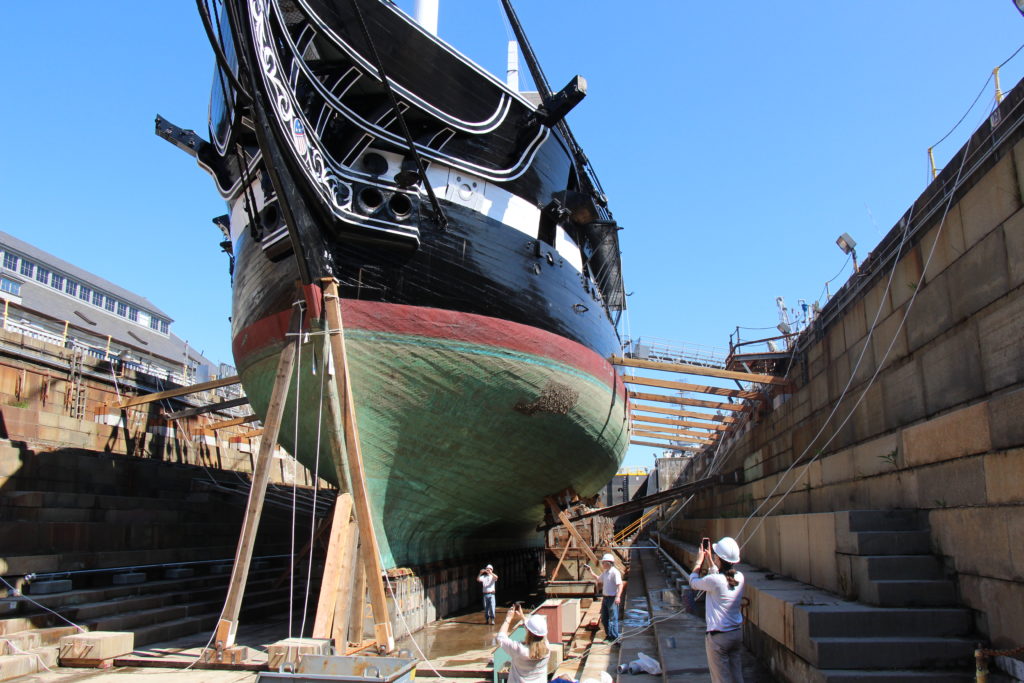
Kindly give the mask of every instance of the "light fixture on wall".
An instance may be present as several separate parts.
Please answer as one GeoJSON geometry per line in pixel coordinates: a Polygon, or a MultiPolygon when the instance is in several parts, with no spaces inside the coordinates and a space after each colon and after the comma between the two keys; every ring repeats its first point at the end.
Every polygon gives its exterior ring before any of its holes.
{"type": "Polygon", "coordinates": [[[857,256],[855,249],[857,243],[849,234],[845,232],[837,238],[836,243],[843,252],[852,256],[854,272],[858,272],[857,256]]]}

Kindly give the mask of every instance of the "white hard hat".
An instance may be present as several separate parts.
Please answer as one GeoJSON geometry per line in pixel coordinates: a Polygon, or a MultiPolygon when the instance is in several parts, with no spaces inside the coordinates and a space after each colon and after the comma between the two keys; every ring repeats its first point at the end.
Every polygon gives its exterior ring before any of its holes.
{"type": "Polygon", "coordinates": [[[615,557],[610,553],[605,553],[601,559],[601,562],[609,562],[614,564],[615,560],[615,557]]]}
{"type": "Polygon", "coordinates": [[[736,541],[730,537],[724,537],[716,543],[712,544],[712,549],[714,553],[726,561],[732,563],[738,563],[740,560],[740,549],[736,541]]]}
{"type": "Polygon", "coordinates": [[[547,635],[548,625],[546,616],[538,614],[534,614],[527,619],[525,625],[527,630],[536,636],[544,638],[547,635]]]}
{"type": "Polygon", "coordinates": [[[489,564],[487,565],[486,565],[485,569],[489,570],[493,570],[493,565],[489,564]]]}

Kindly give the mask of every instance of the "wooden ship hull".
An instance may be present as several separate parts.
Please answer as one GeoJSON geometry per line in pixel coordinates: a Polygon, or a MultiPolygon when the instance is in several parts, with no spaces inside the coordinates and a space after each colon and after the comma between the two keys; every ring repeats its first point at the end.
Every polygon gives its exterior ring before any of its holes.
{"type": "Polygon", "coordinates": [[[326,277],[338,280],[351,384],[374,522],[385,566],[409,566],[501,549],[543,545],[544,497],[568,489],[591,496],[614,474],[628,446],[627,394],[609,359],[621,349],[615,323],[624,305],[615,225],[595,177],[557,111],[557,95],[539,108],[431,35],[390,3],[374,0],[253,0],[226,4],[221,13],[205,16],[219,62],[211,107],[210,143],[158,119],[158,132],[196,156],[229,204],[230,214],[220,220],[233,271],[233,352],[242,383],[257,415],[266,415],[280,352],[300,334],[299,358],[278,442],[323,478],[337,480],[324,411],[325,339],[315,297],[309,302],[301,331],[288,329],[299,280],[308,285],[326,277]]]}

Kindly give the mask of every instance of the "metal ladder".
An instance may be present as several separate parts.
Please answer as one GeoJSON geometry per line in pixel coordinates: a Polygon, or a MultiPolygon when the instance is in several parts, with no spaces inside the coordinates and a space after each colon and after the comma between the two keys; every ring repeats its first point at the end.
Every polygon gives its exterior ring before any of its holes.
{"type": "Polygon", "coordinates": [[[76,347],[73,350],[66,406],[71,417],[78,419],[84,419],[85,415],[86,397],[87,390],[82,380],[83,359],[84,355],[82,349],[76,347]]]}

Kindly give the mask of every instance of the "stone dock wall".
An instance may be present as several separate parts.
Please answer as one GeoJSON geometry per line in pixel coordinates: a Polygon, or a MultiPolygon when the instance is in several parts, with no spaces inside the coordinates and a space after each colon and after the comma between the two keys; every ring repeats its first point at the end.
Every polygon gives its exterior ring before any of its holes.
{"type": "MultiPolygon", "coordinates": [[[[957,575],[961,601],[975,611],[977,628],[997,647],[1024,645],[1024,404],[1024,148],[1021,111],[1024,100],[1019,86],[957,155],[799,339],[790,374],[795,388],[752,408],[742,426],[722,448],[723,472],[741,470],[744,484],[705,491],[666,529],[670,535],[692,544],[702,535],[737,534],[756,506],[776,507],[765,522],[751,521],[745,532],[745,561],[846,596],[855,594],[843,554],[836,551],[836,511],[909,508],[923,511],[930,529],[932,548],[957,575]],[[796,462],[800,464],[786,477],[784,471],[796,462]]],[[[699,456],[693,469],[695,479],[708,469],[711,458],[699,456]]]]}

